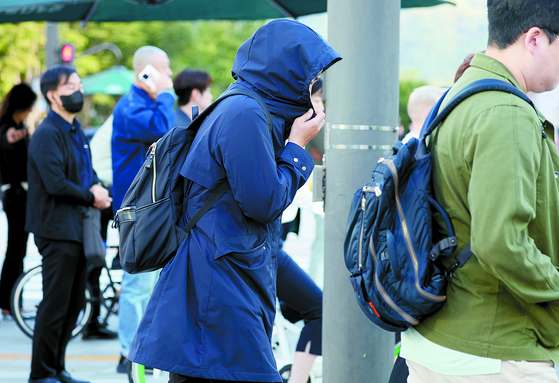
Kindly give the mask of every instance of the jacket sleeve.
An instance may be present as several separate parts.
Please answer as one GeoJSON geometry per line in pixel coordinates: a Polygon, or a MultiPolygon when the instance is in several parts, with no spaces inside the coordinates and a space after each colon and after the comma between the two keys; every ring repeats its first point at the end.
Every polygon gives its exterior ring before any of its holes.
{"type": "Polygon", "coordinates": [[[7,135],[6,135],[9,128],[9,124],[2,124],[0,127],[0,149],[4,150],[8,150],[13,149],[13,144],[9,143],[7,139],[7,135]]]}
{"type": "Polygon", "coordinates": [[[120,132],[127,138],[134,141],[141,141],[148,144],[148,145],[156,141],[164,135],[173,127],[174,119],[174,105],[175,99],[169,92],[163,92],[157,98],[155,104],[150,107],[138,103],[131,105],[127,116],[129,126],[131,127],[131,131],[127,132],[120,132]]]}
{"type": "Polygon", "coordinates": [[[65,153],[67,149],[64,144],[64,140],[59,133],[49,129],[40,129],[35,133],[30,142],[29,151],[29,155],[35,163],[47,193],[55,197],[64,198],[64,202],[89,206],[94,204],[94,196],[88,189],[84,189],[81,185],[75,184],[68,179],[65,173],[67,166],[65,162],[65,153]]]}
{"type": "Polygon", "coordinates": [[[472,250],[485,270],[494,275],[519,299],[528,304],[536,304],[559,300],[559,273],[548,255],[542,253],[537,247],[534,240],[535,233],[529,231],[530,225],[536,214],[538,177],[546,176],[539,174],[543,143],[541,126],[534,122],[534,115],[525,109],[510,105],[492,107],[485,113],[479,116],[478,123],[473,127],[472,140],[464,140],[464,150],[470,158],[465,161],[471,165],[471,175],[468,196],[468,200],[471,217],[471,240],[472,250]]]}
{"type": "Polygon", "coordinates": [[[292,201],[296,192],[306,181],[313,170],[314,164],[311,156],[301,147],[289,142],[276,158],[273,147],[271,135],[269,131],[264,113],[256,103],[255,106],[241,110],[227,122],[218,141],[218,150],[234,197],[245,215],[261,223],[269,223],[275,221],[292,201]]]}

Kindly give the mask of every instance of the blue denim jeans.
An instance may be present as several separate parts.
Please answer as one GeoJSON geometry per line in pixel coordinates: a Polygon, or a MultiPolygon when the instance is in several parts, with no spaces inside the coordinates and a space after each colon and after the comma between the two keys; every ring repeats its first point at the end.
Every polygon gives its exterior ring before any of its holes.
{"type": "Polygon", "coordinates": [[[142,317],[159,275],[159,271],[132,275],[123,271],[122,289],[119,298],[119,317],[118,334],[121,344],[121,355],[127,357],[132,342],[142,317]]]}

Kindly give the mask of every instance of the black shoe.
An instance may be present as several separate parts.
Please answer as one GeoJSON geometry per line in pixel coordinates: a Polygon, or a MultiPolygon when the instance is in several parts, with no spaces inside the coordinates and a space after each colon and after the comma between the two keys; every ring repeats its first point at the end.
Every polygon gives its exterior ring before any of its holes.
{"type": "Polygon", "coordinates": [[[101,339],[114,339],[118,338],[118,334],[116,332],[109,330],[106,326],[96,325],[91,326],[89,325],[83,329],[82,336],[82,340],[101,339]]]}
{"type": "Polygon", "coordinates": [[[28,382],[31,383],[60,383],[60,380],[54,377],[47,377],[49,378],[36,379],[32,379],[30,378],[28,382]]]}
{"type": "Polygon", "coordinates": [[[62,383],[91,383],[88,381],[82,381],[74,379],[67,371],[61,371],[61,372],[57,374],[57,376],[58,380],[62,383]]]}
{"type": "Polygon", "coordinates": [[[120,359],[117,368],[117,372],[120,373],[128,373],[131,369],[131,361],[122,355],[121,354],[120,359]]]}

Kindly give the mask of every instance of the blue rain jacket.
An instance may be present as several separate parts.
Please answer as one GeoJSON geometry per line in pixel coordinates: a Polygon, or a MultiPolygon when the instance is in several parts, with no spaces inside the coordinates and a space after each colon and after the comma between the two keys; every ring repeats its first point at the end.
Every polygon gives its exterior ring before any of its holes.
{"type": "Polygon", "coordinates": [[[174,123],[174,96],[170,93],[164,91],[154,100],[143,90],[135,85],[131,85],[129,92],[118,101],[113,111],[113,123],[111,149],[112,157],[113,183],[113,209],[115,213],[119,208],[126,193],[140,168],[144,163],[149,146],[160,138],[172,128],[174,123]]]}
{"type": "Polygon", "coordinates": [[[271,349],[272,326],[275,314],[277,261],[276,256],[279,246],[281,213],[291,202],[298,188],[305,183],[313,168],[313,158],[301,147],[292,143],[284,144],[293,121],[312,107],[309,91],[310,81],[321,72],[342,57],[311,29],[298,22],[287,20],[275,20],[262,27],[239,48],[233,66],[234,87],[248,87],[258,92],[264,99],[272,115],[273,133],[269,132],[264,111],[254,99],[242,95],[229,97],[220,103],[201,125],[180,174],[191,181],[187,192],[185,220],[191,219],[222,182],[228,182],[231,188],[200,220],[180,247],[174,259],[163,269],[131,347],[129,358],[138,363],[187,376],[210,379],[255,382],[282,382],[271,349]]]}

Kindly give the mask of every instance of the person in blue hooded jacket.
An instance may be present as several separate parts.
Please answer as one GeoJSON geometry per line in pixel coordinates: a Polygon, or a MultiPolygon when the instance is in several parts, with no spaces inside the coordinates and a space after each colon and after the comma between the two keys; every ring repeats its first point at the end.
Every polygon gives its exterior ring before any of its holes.
{"type": "Polygon", "coordinates": [[[231,187],[200,220],[179,248],[175,257],[163,269],[130,349],[129,360],[170,372],[170,382],[226,381],[245,382],[282,382],[272,353],[271,340],[276,298],[277,253],[279,249],[281,214],[293,199],[298,188],[306,182],[314,166],[312,157],[302,148],[323,128],[325,114],[319,109],[314,117],[309,88],[318,75],[342,58],[323,38],[302,23],[289,20],[274,20],[259,29],[239,48],[231,71],[236,83],[231,86],[251,88],[263,98],[272,116],[273,129],[270,135],[264,111],[255,99],[242,95],[231,96],[220,102],[200,127],[180,174],[190,181],[185,200],[185,221],[190,219],[224,181],[231,187]]]}

